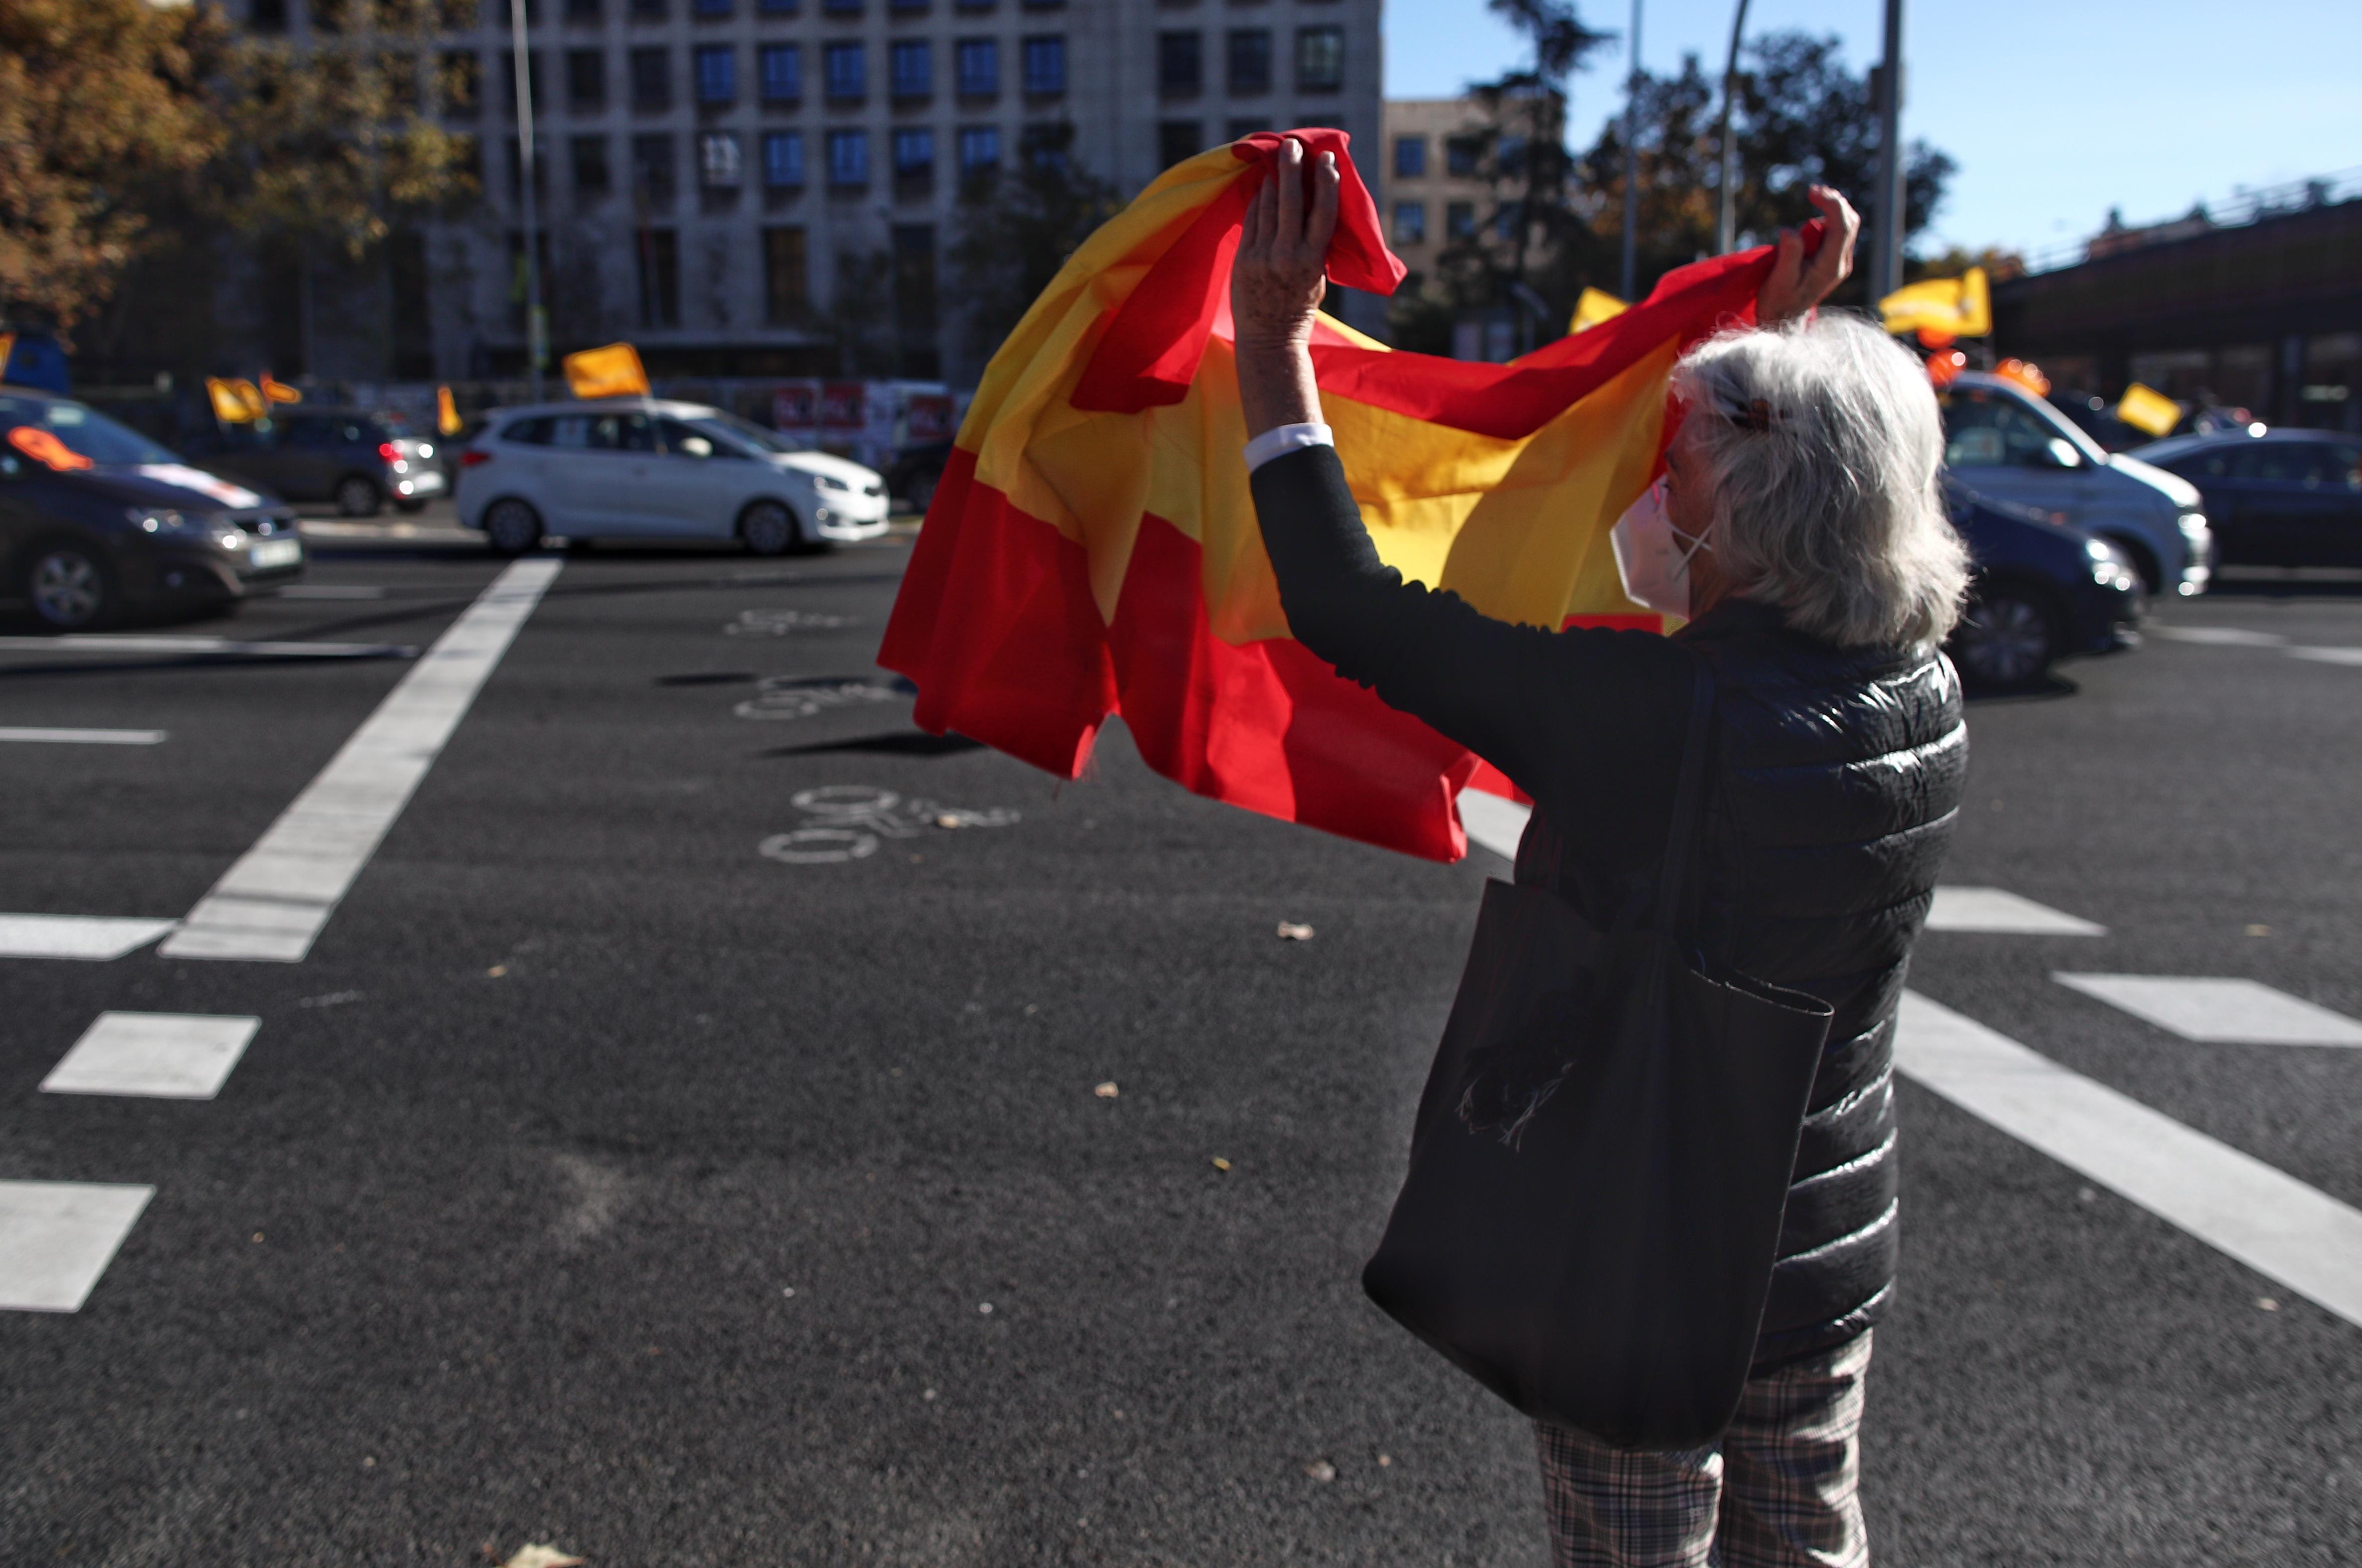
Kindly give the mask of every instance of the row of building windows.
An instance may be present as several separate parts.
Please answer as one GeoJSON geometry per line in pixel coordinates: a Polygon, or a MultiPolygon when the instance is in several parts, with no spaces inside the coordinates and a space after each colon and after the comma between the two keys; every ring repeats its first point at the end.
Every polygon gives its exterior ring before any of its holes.
{"type": "MultiPolygon", "coordinates": [[[[1429,171],[1429,138],[1419,135],[1398,135],[1393,141],[1393,172],[1396,179],[1423,178],[1429,171]]],[[[1482,138],[1456,136],[1443,138],[1447,174],[1452,177],[1473,177],[1478,173],[1484,145],[1482,138]]],[[[1500,139],[1500,151],[1505,164],[1513,160],[1521,138],[1505,137],[1500,139]]]]}
{"type": "MultiPolygon", "coordinates": [[[[562,0],[557,8],[566,24],[602,25],[613,14],[642,24],[669,22],[677,12],[674,0],[562,0]]],[[[430,17],[439,31],[470,31],[479,25],[502,30],[512,25],[509,0],[438,0],[430,17]]],[[[382,0],[305,0],[301,8],[312,32],[332,34],[368,29],[382,0]]],[[[726,21],[745,10],[761,18],[797,17],[805,13],[805,0],[687,0],[677,9],[699,21],[726,21]]],[[[299,7],[286,0],[250,0],[247,21],[253,30],[270,33],[287,32],[299,7]]],[[[833,18],[859,18],[867,10],[864,0],[812,0],[811,10],[833,18]]],[[[896,17],[927,15],[933,9],[933,0],[882,0],[882,9],[896,17]]],[[[999,0],[947,0],[948,8],[964,14],[990,13],[998,8],[999,0]]],[[[1020,8],[1031,11],[1062,10],[1067,0],[1012,0],[1020,8]]],[[[550,8],[538,0],[526,0],[527,25],[543,24],[550,8]]]]}
{"type": "MultiPolygon", "coordinates": [[[[758,45],[754,83],[760,103],[775,107],[800,105],[805,92],[805,47],[795,42],[758,45]]],[[[1015,50],[1021,91],[1032,99],[1062,96],[1068,89],[1068,55],[1064,36],[1049,35],[1021,39],[1015,50]]],[[[962,99],[993,99],[1002,91],[1002,39],[960,39],[952,45],[953,86],[962,99]]],[[[673,50],[656,47],[633,49],[626,55],[630,106],[640,113],[668,112],[674,105],[673,50]]],[[[868,51],[863,41],[824,44],[819,50],[822,91],[830,104],[850,105],[866,102],[868,92],[868,51]]],[[[691,51],[693,99],[702,108],[734,105],[740,99],[740,51],[733,45],[699,46],[691,51]]],[[[936,90],[935,51],[933,40],[896,40],[887,50],[888,93],[898,102],[926,101],[936,90]]],[[[608,54],[582,49],[565,52],[566,106],[575,113],[603,113],[609,103],[608,54]]],[[[480,100],[480,62],[472,52],[446,55],[442,73],[445,112],[461,116],[474,113],[480,100]]],[[[530,83],[537,108],[547,105],[537,51],[527,61],[530,83]]],[[[514,107],[514,57],[502,56],[502,75],[511,109],[514,107]]]]}
{"type": "MultiPolygon", "coordinates": [[[[897,224],[890,230],[892,302],[896,322],[904,337],[933,334],[938,322],[937,230],[930,224],[897,224]]],[[[758,237],[766,324],[776,326],[810,326],[812,312],[809,237],[802,225],[764,226],[758,237]]],[[[634,236],[638,315],[643,327],[676,327],[681,324],[679,230],[649,226],[634,236]]],[[[522,237],[510,235],[512,254],[522,255],[522,237]]]]}
{"type": "MultiPolygon", "coordinates": [[[[1344,34],[1341,26],[1321,25],[1297,28],[1295,32],[1295,83],[1300,92],[1332,92],[1344,85],[1344,34]]],[[[1274,31],[1267,28],[1229,28],[1224,39],[1225,90],[1235,95],[1266,93],[1273,87],[1274,31]]],[[[1156,41],[1159,94],[1169,99],[1198,95],[1206,87],[1204,32],[1161,31],[1156,41]]]]}
{"type": "MultiPolygon", "coordinates": [[[[773,130],[747,139],[734,132],[705,132],[693,138],[700,189],[709,193],[736,192],[748,182],[745,156],[750,138],[759,162],[756,173],[764,188],[777,192],[799,190],[809,182],[806,134],[799,130],[773,130]]],[[[883,144],[893,178],[900,183],[932,181],[937,171],[940,140],[933,127],[902,127],[878,137],[863,128],[828,130],[816,138],[826,184],[838,189],[865,189],[873,179],[873,145],[883,144]]],[[[635,135],[630,138],[630,187],[635,198],[653,208],[667,205],[678,195],[679,142],[669,132],[635,135]]],[[[613,194],[616,188],[610,137],[591,135],[566,138],[571,186],[577,197],[593,201],[613,194]]],[[[995,125],[956,127],[946,140],[962,176],[999,169],[1004,160],[1003,130],[995,125]]],[[[1029,158],[1053,157],[1060,147],[1059,127],[1025,127],[1020,148],[1029,158]]],[[[514,191],[521,164],[514,138],[510,138],[510,188],[514,191]]],[[[546,167],[535,167],[536,189],[546,190],[546,167]]],[[[1194,122],[1185,157],[1198,150],[1194,122]]]]}
{"type": "MultiPolygon", "coordinates": [[[[1392,235],[1396,245],[1414,246],[1425,244],[1429,238],[1428,206],[1424,202],[1398,200],[1392,204],[1392,235]]],[[[1443,236],[1448,241],[1473,238],[1478,228],[1476,204],[1466,201],[1453,201],[1443,204],[1443,236]]],[[[1514,204],[1504,204],[1496,212],[1493,222],[1496,238],[1512,241],[1517,236],[1518,210],[1514,204]]]]}

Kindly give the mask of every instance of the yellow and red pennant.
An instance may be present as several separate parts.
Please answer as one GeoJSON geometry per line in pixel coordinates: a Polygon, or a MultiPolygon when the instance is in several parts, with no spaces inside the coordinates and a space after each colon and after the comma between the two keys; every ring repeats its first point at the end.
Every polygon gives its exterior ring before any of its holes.
{"type": "MultiPolygon", "coordinates": [[[[887,629],[879,660],[917,683],[916,722],[935,734],[955,730],[1065,778],[1079,776],[1105,718],[1120,713],[1151,767],[1199,794],[1415,855],[1449,861],[1466,852],[1454,798],[1481,770],[1473,756],[1337,673],[1290,636],[1248,491],[1227,289],[1243,214],[1285,135],[1337,156],[1343,184],[1330,281],[1385,294],[1404,276],[1339,130],[1258,134],[1175,166],[1078,248],[993,358],[959,433],[887,629]]],[[[1380,556],[1409,578],[1457,592],[1486,614],[1528,624],[1662,625],[1624,596],[1606,536],[1658,470],[1669,431],[1666,379],[1681,351],[1721,326],[1750,324],[1769,248],[1677,269],[1640,304],[1504,366],[1395,352],[1323,315],[1312,348],[1324,415],[1380,556]]]]}

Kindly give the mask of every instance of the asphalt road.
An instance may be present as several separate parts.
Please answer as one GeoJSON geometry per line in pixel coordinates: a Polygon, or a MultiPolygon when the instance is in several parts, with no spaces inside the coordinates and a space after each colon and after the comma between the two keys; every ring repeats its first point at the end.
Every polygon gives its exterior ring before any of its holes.
{"type": "MultiPolygon", "coordinates": [[[[78,1313],[0,1312],[0,1561],[11,1564],[480,1564],[546,1540],[609,1568],[640,1564],[1543,1563],[1530,1436],[1515,1416],[1393,1328],[1358,1292],[1492,857],[1440,868],[1206,803],[1148,774],[1117,727],[1087,781],[1064,786],[990,751],[922,740],[871,660],[907,548],[898,538],[808,561],[604,550],[570,558],[304,962],[0,959],[0,1180],[150,1184],[157,1192],[78,1313]],[[58,1058],[106,1010],[259,1016],[252,1044],[211,1101],[39,1093],[58,1058]]],[[[1904,1291],[1877,1342],[1864,1479],[1880,1560],[1910,1564],[2320,1564],[2362,1561],[2362,1330],[1914,1084],[1905,1084],[1904,1291]]],[[[2362,587],[2232,591],[2167,612],[2168,626],[2252,633],[2071,665],[2053,693],[1975,705],[1970,801],[1948,881],[2002,888],[2107,926],[2104,938],[1930,933],[1913,980],[1925,994],[2348,1204],[2362,1205],[2362,1050],[2191,1043],[2058,985],[2054,969],[2247,977],[2362,1018],[2361,670],[2282,647],[2362,647],[2362,587]]],[[[17,913],[180,916],[247,850],[403,676],[405,660],[70,656],[0,651],[0,724],[163,728],[158,745],[0,745],[9,798],[0,907],[17,913]]],[[[497,562],[438,535],[325,541],[309,587],[195,630],[252,639],[428,645],[497,575],[497,562]]]]}

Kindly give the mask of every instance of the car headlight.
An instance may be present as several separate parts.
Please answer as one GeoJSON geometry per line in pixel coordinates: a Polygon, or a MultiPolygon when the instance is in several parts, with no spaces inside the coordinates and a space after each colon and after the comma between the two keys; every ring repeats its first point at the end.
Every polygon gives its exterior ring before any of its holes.
{"type": "Polygon", "coordinates": [[[215,525],[204,519],[190,517],[174,509],[133,508],[126,509],[126,518],[147,534],[166,535],[186,537],[209,537],[215,531],[215,525]]]}
{"type": "Polygon", "coordinates": [[[2200,511],[2184,511],[2178,513],[2177,522],[2180,532],[2191,545],[2197,546],[2211,538],[2211,529],[2207,517],[2200,511]]]}
{"type": "Polygon", "coordinates": [[[817,488],[825,491],[843,492],[850,491],[852,487],[848,482],[831,475],[816,473],[811,475],[817,488]]]}

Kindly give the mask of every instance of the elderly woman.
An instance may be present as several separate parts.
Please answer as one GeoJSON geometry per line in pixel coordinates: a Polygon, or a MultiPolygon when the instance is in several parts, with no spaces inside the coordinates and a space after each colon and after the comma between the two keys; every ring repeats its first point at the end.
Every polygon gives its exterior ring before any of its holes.
{"type": "Polygon", "coordinates": [[[1758,304],[1762,328],[1718,335],[1680,361],[1672,384],[1683,414],[1661,494],[1654,581],[1627,581],[1689,623],[1671,637],[1602,630],[1547,631],[1495,621],[1380,564],[1320,418],[1307,343],[1335,211],[1338,173],[1328,160],[1308,171],[1293,141],[1246,223],[1231,296],[1254,501],[1294,635],[1340,670],[1500,767],[1537,802],[1515,864],[1518,881],[1552,887],[1602,929],[1649,891],[1666,845],[1697,662],[1709,667],[1716,693],[1698,944],[1720,965],[1826,1000],[1835,1014],[1803,1126],[1768,1304],[1738,1416],[1716,1445],[1683,1452],[1625,1450],[1546,1421],[1538,1435],[1558,1564],[1837,1566],[1868,1562],[1858,1482],[1858,1431],[1873,1324],[1890,1299],[1896,1252],[1893,1039],[1905,960],[1927,910],[1960,793],[1967,749],[1957,679],[1940,652],[1966,584],[1966,554],[1937,503],[1940,425],[1928,381],[1909,355],[1864,321],[1838,315],[1805,319],[1849,269],[1856,219],[1835,192],[1814,191],[1830,232],[1816,259],[1784,234],[1758,304]]]}

